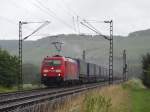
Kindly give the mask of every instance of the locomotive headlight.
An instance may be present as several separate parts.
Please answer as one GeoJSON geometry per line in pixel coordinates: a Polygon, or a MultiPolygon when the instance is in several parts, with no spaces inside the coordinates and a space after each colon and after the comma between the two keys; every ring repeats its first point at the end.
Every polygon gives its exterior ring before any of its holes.
{"type": "Polygon", "coordinates": [[[62,71],[58,69],[57,68],[56,72],[59,73],[62,71]]]}
{"type": "Polygon", "coordinates": [[[42,71],[46,73],[50,70],[45,69],[42,71]]]}
{"type": "Polygon", "coordinates": [[[59,76],[61,76],[60,72],[58,75],[59,76]]]}
{"type": "Polygon", "coordinates": [[[43,74],[43,76],[47,76],[47,74],[43,74]]]}

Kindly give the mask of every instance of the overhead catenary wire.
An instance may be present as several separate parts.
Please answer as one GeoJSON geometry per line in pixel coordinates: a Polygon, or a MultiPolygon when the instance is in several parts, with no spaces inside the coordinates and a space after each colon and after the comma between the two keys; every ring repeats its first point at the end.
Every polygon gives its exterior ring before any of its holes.
{"type": "Polygon", "coordinates": [[[69,28],[73,29],[74,30],[73,26],[72,26],[69,24],[65,22],[65,21],[58,17],[56,13],[49,8],[44,5],[41,1],[37,0],[35,2],[37,3],[34,3],[32,2],[33,5],[39,9],[41,9],[39,10],[54,18],[65,25],[69,28]]]}
{"type": "Polygon", "coordinates": [[[55,12],[54,10],[53,12],[53,10],[49,8],[44,4],[40,1],[39,0],[35,0],[33,3],[31,0],[32,5],[33,5],[37,8],[42,12],[53,18],[54,18],[58,21],[62,23],[68,27],[69,28],[75,31],[76,33],[77,31],[80,35],[80,26],[79,22],[80,20],[79,19],[81,18],[73,9],[68,6],[64,0],[62,2],[66,8],[67,10],[68,8],[68,13],[71,17],[71,18],[75,16],[74,15],[78,18],[76,18],[78,20],[74,20],[76,19],[74,18],[73,23],[72,25],[69,24],[60,18],[59,18],[55,12]]]}
{"type": "MultiPolygon", "coordinates": [[[[18,26],[18,23],[16,21],[6,17],[2,16],[0,16],[0,20],[1,19],[7,22],[16,26],[18,26]]],[[[27,27],[25,27],[26,30],[31,31],[32,29],[33,28],[27,27]]]]}
{"type": "MultiPolygon", "coordinates": [[[[19,8],[24,9],[27,13],[31,13],[32,14],[30,10],[24,7],[22,7],[13,0],[9,0],[11,1],[9,3],[13,5],[14,7],[18,9],[19,8]]],[[[18,26],[18,22],[19,21],[15,22],[14,21],[9,19],[9,21],[8,22],[18,26]]],[[[27,26],[27,27],[24,28],[28,30],[30,31],[34,29],[32,28],[31,28],[27,26]]],[[[43,23],[41,22],[34,22],[37,23],[43,23]]],[[[33,23],[33,22],[32,21],[32,23],[33,23]]]]}
{"type": "Polygon", "coordinates": [[[59,8],[61,8],[61,10],[65,11],[68,16],[70,16],[70,18],[74,16],[76,15],[70,11],[72,10],[68,10],[68,9],[65,4],[64,4],[62,0],[57,0],[55,0],[59,8]],[[60,3],[59,1],[60,1],[62,2],[60,3]]]}
{"type": "Polygon", "coordinates": [[[76,13],[64,0],[58,0],[61,1],[63,3],[67,10],[68,9],[71,13],[71,14],[75,15],[77,18],[77,27],[79,35],[80,33],[80,23],[79,25],[80,21],[81,20],[82,20],[88,24],[91,28],[95,30],[94,33],[95,31],[100,33],[97,34],[99,34],[105,38],[105,39],[109,40],[110,39],[106,36],[101,34],[100,31],[97,30],[94,26],[90,24],[91,22],[94,23],[101,23],[108,22],[110,21],[106,21],[92,20],[86,20],[80,16],[78,16],[80,15],[76,13]],[[90,23],[88,22],[86,21],[90,21],[90,23]]]}
{"type": "MultiPolygon", "coordinates": [[[[36,8],[41,9],[39,10],[54,18],[65,25],[71,29],[75,30],[74,23],[72,25],[74,26],[72,26],[60,18],[56,16],[58,15],[53,11],[45,6],[43,3],[38,0],[39,1],[36,0],[37,3],[38,1],[38,4],[36,4],[32,2],[32,3],[36,8]],[[42,8],[41,6],[42,4],[42,8]]],[[[5,21],[7,21],[12,24],[15,24],[17,27],[18,23],[10,21],[10,20],[5,19],[5,21]]],[[[16,8],[21,7],[13,1],[11,1],[13,6],[18,7],[16,8]]],[[[33,29],[26,27],[24,28],[29,30],[29,31],[33,30],[33,29]]],[[[26,11],[28,11],[27,9],[26,11]]]]}
{"type": "Polygon", "coordinates": [[[98,36],[101,36],[108,40],[111,40],[106,36],[101,34],[101,33],[94,29],[89,26],[83,22],[80,22],[82,25],[93,31],[98,34],[100,35],[98,36]]]}
{"type": "MultiPolygon", "coordinates": [[[[0,20],[1,19],[7,22],[16,26],[18,26],[18,22],[17,24],[14,20],[12,20],[3,16],[0,16],[0,20]]],[[[33,28],[27,27],[28,26],[24,27],[25,29],[29,31],[33,30],[33,28]]],[[[35,36],[42,36],[40,35],[46,36],[51,34],[42,34],[36,35],[38,34],[34,35],[31,36],[35,36]]],[[[40,21],[42,22],[27,22],[30,23],[37,23],[35,24],[39,23],[43,23],[45,21],[40,21]]]]}
{"type": "Polygon", "coordinates": [[[67,8],[69,12],[70,10],[70,14],[75,16],[79,16],[72,8],[68,6],[68,4],[63,0],[58,0],[61,1],[63,3],[66,8],[66,10],[67,8]]]}
{"type": "Polygon", "coordinates": [[[24,11],[28,12],[26,13],[30,13],[32,12],[28,9],[19,5],[18,2],[17,2],[14,0],[9,0],[9,3],[13,5],[14,7],[18,9],[19,8],[24,9],[24,11]]]}
{"type": "MultiPolygon", "coordinates": [[[[43,22],[45,23],[41,25],[35,30],[30,34],[24,38],[22,39],[25,40],[26,39],[37,32],[38,31],[49,23],[51,22],[47,21],[45,22],[43,22]]],[[[42,22],[37,22],[40,23],[42,22]]],[[[30,22],[29,21],[29,23],[30,23],[30,22]]]]}
{"type": "Polygon", "coordinates": [[[94,29],[93,29],[83,22],[80,22],[82,25],[95,32],[96,33],[102,35],[94,29]]]}
{"type": "Polygon", "coordinates": [[[73,24],[75,32],[77,31],[76,28],[75,17],[73,15],[72,20],[73,18],[73,24]]]}
{"type": "MultiPolygon", "coordinates": [[[[34,3],[30,1],[32,3],[32,5],[34,5],[36,8],[40,9],[40,11],[41,11],[56,19],[68,27],[72,29],[75,29],[73,28],[74,27],[67,23],[68,23],[63,20],[61,18],[57,17],[57,14],[54,11],[44,5],[46,5],[41,2],[41,1],[38,0],[35,0],[35,1],[37,4],[34,3]],[[38,5],[37,4],[38,4],[38,5]],[[49,13],[49,14],[48,14],[49,13]]],[[[17,7],[17,8],[20,7],[19,5],[15,3],[15,1],[12,0],[11,3],[13,6],[17,7]]],[[[26,11],[29,11],[29,10],[26,10],[26,11]]],[[[26,9],[26,8],[23,8],[26,9]]]]}
{"type": "Polygon", "coordinates": [[[78,22],[76,17],[78,16],[79,17],[78,14],[73,9],[69,7],[68,4],[65,1],[62,0],[55,0],[58,1],[57,3],[57,5],[59,5],[59,7],[61,7],[62,10],[65,11],[67,15],[68,14],[68,16],[70,16],[70,18],[72,19],[73,22],[74,31],[75,31],[75,33],[79,33],[79,30],[78,30],[78,23],[77,23],[78,22]],[[59,1],[61,1],[59,2],[59,1]],[[60,3],[60,2],[62,2],[60,3]]]}
{"type": "Polygon", "coordinates": [[[81,33],[80,30],[79,17],[78,15],[77,17],[77,25],[78,33],[80,34],[81,33]]]}
{"type": "Polygon", "coordinates": [[[86,20],[82,20],[86,23],[92,28],[96,31],[100,33],[98,34],[101,34],[102,35],[100,31],[99,31],[91,24],[87,21],[86,20]]]}
{"type": "Polygon", "coordinates": [[[36,0],[40,6],[40,3],[44,8],[51,12],[52,14],[56,16],[55,18],[60,20],[61,21],[66,25],[67,25],[76,32],[76,25],[74,15],[72,13],[71,14],[69,10],[67,11],[65,10],[69,16],[70,16],[73,21],[73,26],[72,26],[69,24],[65,22],[65,21],[58,17],[56,13],[51,9],[47,7],[46,6],[46,5],[41,2],[42,1],[36,0]]]}
{"type": "MultiPolygon", "coordinates": [[[[69,6],[67,2],[66,4],[66,1],[62,0],[57,0],[61,2],[58,3],[62,3],[64,7],[64,10],[68,13],[66,14],[70,15],[73,20],[73,24],[69,24],[65,21],[61,19],[63,18],[58,17],[55,11],[45,5],[42,1],[38,0],[33,0],[35,1],[30,1],[32,4],[42,12],[49,16],[54,18],[58,21],[62,23],[68,27],[69,28],[73,30],[79,34],[81,33],[80,30],[80,21],[82,20],[86,20],[82,18],[77,14],[77,12],[72,9],[73,8],[69,6]]],[[[97,32],[100,32],[91,25],[90,26],[89,22],[87,24],[91,27],[97,32]]],[[[91,22],[99,22],[101,21],[91,20],[91,22]]],[[[18,3],[17,6],[18,8],[18,3]]]]}
{"type": "Polygon", "coordinates": [[[59,4],[59,8],[60,6],[62,10],[66,12],[66,13],[72,20],[75,33],[78,33],[77,28],[76,17],[75,19],[76,15],[77,14],[75,14],[71,11],[72,10],[68,8],[65,3],[61,0],[61,2],[62,3],[59,2],[60,0],[55,0],[58,1],[57,4],[58,6],[59,4]]]}
{"type": "Polygon", "coordinates": [[[81,33],[80,28],[80,20],[84,20],[85,19],[80,16],[79,15],[76,11],[75,11],[63,0],[58,0],[61,1],[63,3],[66,8],[70,13],[72,16],[76,17],[75,21],[76,19],[76,24],[75,24],[77,29],[78,30],[76,30],[79,35],[81,33]]]}
{"type": "Polygon", "coordinates": [[[93,20],[85,20],[91,23],[104,23],[105,21],[93,20]]]}

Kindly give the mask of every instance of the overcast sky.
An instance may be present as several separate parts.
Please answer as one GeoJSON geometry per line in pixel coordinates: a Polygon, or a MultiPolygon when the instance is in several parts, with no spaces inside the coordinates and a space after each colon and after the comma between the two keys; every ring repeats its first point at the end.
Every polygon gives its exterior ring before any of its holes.
{"type": "MultiPolygon", "coordinates": [[[[18,22],[21,21],[43,21],[48,20],[52,22],[49,25],[45,27],[29,39],[38,39],[44,36],[65,33],[65,34],[72,33],[79,33],[79,28],[81,33],[94,33],[84,27],[80,24],[78,29],[77,25],[77,16],[79,16],[79,22],[83,19],[92,20],[98,20],[100,21],[109,20],[113,19],[114,23],[114,34],[118,35],[122,35],[126,36],[129,33],[134,31],[146,29],[150,28],[150,13],[149,15],[150,7],[150,1],[148,0],[0,0],[0,39],[18,39],[18,22]],[[74,22],[73,20],[74,17],[74,22]]],[[[41,24],[29,24],[27,25],[23,25],[23,36],[25,36],[29,34],[41,24]]],[[[92,23],[101,33],[106,34],[107,34],[109,28],[107,24],[99,23],[92,23]]]]}

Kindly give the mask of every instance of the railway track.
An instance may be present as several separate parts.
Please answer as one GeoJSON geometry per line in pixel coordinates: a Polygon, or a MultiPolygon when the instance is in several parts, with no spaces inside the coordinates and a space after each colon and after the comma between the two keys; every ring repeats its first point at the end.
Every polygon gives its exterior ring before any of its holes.
{"type": "Polygon", "coordinates": [[[23,95],[29,95],[35,92],[40,92],[41,90],[45,90],[48,88],[40,88],[38,89],[28,90],[20,91],[12,92],[4,93],[0,93],[0,102],[4,101],[2,100],[7,100],[17,97],[21,97],[23,95]]]}
{"type": "Polygon", "coordinates": [[[109,83],[94,83],[92,84],[87,84],[79,86],[70,87],[68,88],[46,89],[39,90],[27,91],[23,92],[11,93],[0,95],[0,98],[3,100],[0,100],[0,112],[7,112],[15,109],[19,107],[24,107],[28,105],[32,105],[49,100],[49,101],[52,100],[63,97],[69,95],[75,94],[86,90],[98,87],[103,86],[109,83]]]}

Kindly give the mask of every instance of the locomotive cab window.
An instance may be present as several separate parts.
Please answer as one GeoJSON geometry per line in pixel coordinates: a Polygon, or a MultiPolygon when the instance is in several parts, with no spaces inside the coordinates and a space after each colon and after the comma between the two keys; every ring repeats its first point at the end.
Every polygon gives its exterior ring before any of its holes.
{"type": "Polygon", "coordinates": [[[61,64],[61,60],[45,60],[44,63],[45,66],[60,66],[61,64]]]}

